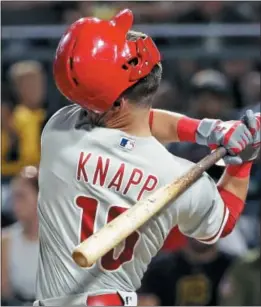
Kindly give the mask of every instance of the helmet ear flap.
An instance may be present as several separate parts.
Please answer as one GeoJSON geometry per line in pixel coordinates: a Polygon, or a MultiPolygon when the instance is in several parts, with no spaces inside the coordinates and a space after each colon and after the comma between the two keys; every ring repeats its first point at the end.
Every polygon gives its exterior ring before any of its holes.
{"type": "Polygon", "coordinates": [[[127,33],[131,28],[133,23],[133,18],[134,20],[133,14],[129,9],[125,9],[116,15],[112,20],[113,24],[114,22],[116,26],[120,28],[125,32],[127,33]]]}

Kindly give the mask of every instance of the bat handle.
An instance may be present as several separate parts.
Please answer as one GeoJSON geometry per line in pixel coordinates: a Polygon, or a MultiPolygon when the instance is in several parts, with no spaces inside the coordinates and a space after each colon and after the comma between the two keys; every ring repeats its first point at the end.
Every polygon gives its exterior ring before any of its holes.
{"type": "Polygon", "coordinates": [[[212,153],[201,160],[198,164],[204,171],[208,169],[215,164],[227,154],[227,150],[223,147],[218,147],[217,149],[212,152],[212,153]]]}

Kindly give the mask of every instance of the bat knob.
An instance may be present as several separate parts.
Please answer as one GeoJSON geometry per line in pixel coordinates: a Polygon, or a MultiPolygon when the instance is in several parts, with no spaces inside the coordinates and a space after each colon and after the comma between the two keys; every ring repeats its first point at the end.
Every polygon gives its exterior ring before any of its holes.
{"type": "Polygon", "coordinates": [[[73,260],[81,267],[85,268],[88,267],[88,262],[86,258],[82,253],[78,251],[74,251],[72,255],[73,260]]]}

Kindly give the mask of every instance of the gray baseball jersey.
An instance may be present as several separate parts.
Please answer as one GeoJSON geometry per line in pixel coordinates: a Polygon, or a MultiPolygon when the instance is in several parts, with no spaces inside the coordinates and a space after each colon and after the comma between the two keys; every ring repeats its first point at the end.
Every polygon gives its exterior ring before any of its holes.
{"type": "Polygon", "coordinates": [[[70,105],[57,112],[49,121],[43,131],[41,143],[41,158],[39,174],[39,220],[40,256],[37,283],[37,299],[44,299],[79,293],[105,293],[117,290],[133,292],[140,287],[140,283],[149,263],[161,247],[170,230],[177,225],[184,234],[209,243],[216,242],[226,221],[228,213],[212,179],[206,174],[174,202],[170,204],[152,219],[113,250],[100,259],[95,265],[88,269],[79,268],[70,257],[74,247],[98,230],[111,220],[157,189],[177,178],[189,169],[193,164],[186,160],[173,156],[153,137],[134,137],[119,130],[97,127],[88,131],[83,109],[75,105],[70,105]]]}

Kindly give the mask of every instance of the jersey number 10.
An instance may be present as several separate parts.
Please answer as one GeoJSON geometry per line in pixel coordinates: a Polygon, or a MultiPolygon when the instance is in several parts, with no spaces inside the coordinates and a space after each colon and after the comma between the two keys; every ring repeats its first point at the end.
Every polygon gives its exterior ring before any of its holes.
{"type": "MultiPolygon", "coordinates": [[[[101,265],[103,269],[110,271],[117,270],[123,264],[131,260],[133,256],[135,246],[140,236],[138,232],[136,231],[126,238],[124,248],[117,257],[118,258],[114,257],[114,250],[109,251],[108,253],[101,258],[101,265]]],[[[85,240],[93,234],[95,221],[97,213],[98,203],[96,199],[84,196],[79,196],[76,200],[76,205],[83,210],[82,216],[81,227],[81,242],[85,240]]],[[[122,213],[128,209],[118,206],[111,206],[109,209],[106,223],[108,223],[122,213]]]]}

